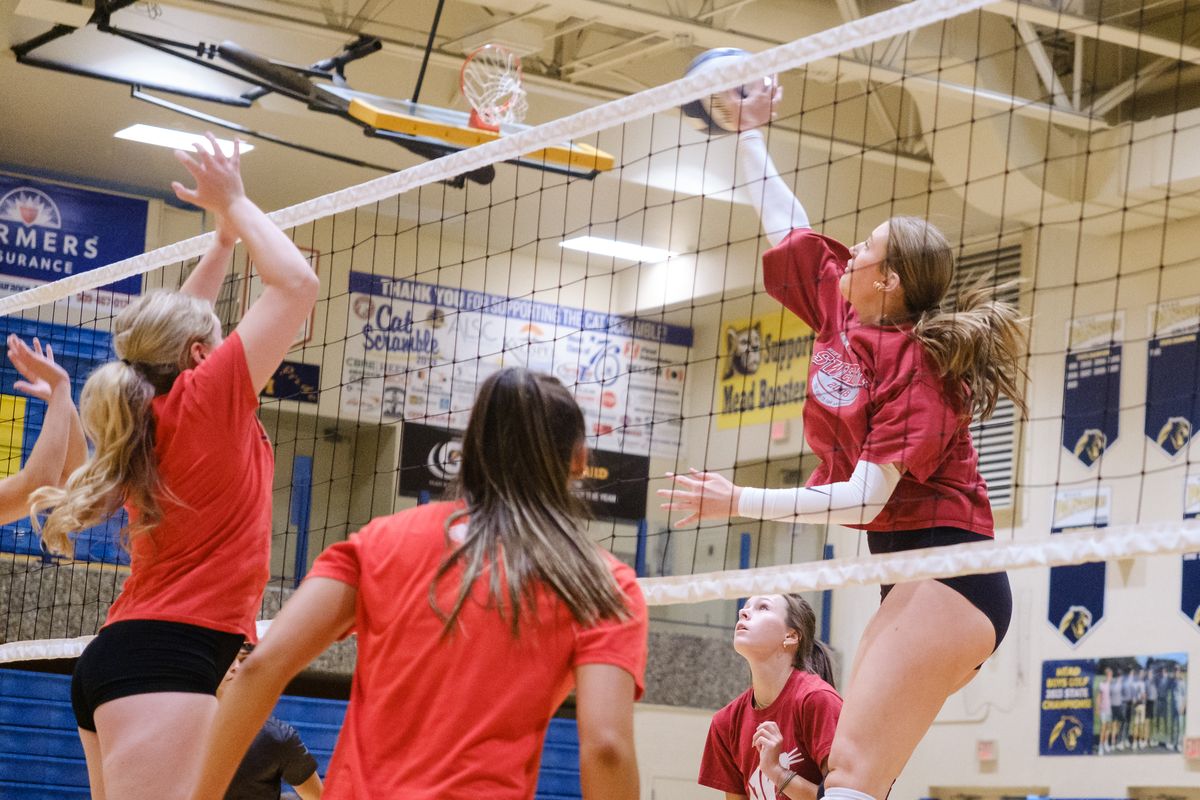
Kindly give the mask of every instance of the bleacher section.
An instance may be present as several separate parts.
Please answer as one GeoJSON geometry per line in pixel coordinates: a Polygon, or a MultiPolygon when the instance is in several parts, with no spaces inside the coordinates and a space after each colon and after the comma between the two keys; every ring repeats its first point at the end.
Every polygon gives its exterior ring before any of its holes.
{"type": "MultiPolygon", "coordinates": [[[[66,800],[89,797],[86,767],[70,704],[70,676],[0,668],[0,799],[5,800],[66,800]]],[[[285,695],[276,707],[275,716],[294,726],[319,763],[319,773],[324,775],[345,713],[346,702],[285,695]]],[[[578,763],[578,737],[574,720],[555,718],[551,723],[544,748],[536,800],[573,800],[581,798],[578,763]]]]}

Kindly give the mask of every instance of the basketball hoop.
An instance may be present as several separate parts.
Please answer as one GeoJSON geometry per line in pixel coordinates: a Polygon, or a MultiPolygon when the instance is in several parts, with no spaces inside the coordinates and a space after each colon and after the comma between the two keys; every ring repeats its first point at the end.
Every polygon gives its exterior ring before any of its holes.
{"type": "Polygon", "coordinates": [[[519,57],[502,46],[487,44],[478,48],[467,57],[460,72],[460,84],[462,92],[472,109],[469,122],[472,127],[495,131],[499,131],[501,124],[518,123],[523,120],[528,108],[525,91],[522,86],[522,72],[519,57]]]}

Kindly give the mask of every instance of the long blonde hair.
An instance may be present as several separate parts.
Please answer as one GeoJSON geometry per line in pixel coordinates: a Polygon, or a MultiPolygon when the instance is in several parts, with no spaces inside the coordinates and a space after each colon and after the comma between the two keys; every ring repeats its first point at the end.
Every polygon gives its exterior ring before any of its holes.
{"type": "Polygon", "coordinates": [[[996,298],[997,293],[1013,287],[1013,282],[993,287],[981,282],[960,291],[954,309],[944,311],[941,306],[955,276],[953,251],[942,232],[920,217],[899,216],[889,219],[886,262],[881,267],[896,273],[902,286],[907,310],[914,321],[912,335],[923,345],[956,398],[982,419],[990,418],[1000,394],[1009,397],[1023,415],[1028,411],[1019,387],[1024,371],[1020,363],[1025,351],[1026,325],[1015,307],[996,298]]]}
{"type": "Polygon", "coordinates": [[[583,525],[589,510],[570,489],[572,461],[586,440],[583,415],[571,394],[553,377],[512,366],[490,376],[481,386],[464,436],[461,468],[453,493],[466,501],[466,509],[447,518],[446,533],[458,518],[470,517],[465,539],[440,566],[429,589],[429,599],[434,610],[444,622],[443,635],[449,633],[476,580],[487,571],[490,598],[517,636],[522,608],[530,608],[537,580],[544,583],[561,598],[577,621],[587,626],[604,618],[619,619],[629,615],[624,599],[597,545],[589,539],[583,525]],[[435,589],[442,578],[459,562],[464,569],[453,606],[448,611],[439,606],[435,589]]]}
{"type": "Polygon", "coordinates": [[[80,414],[84,429],[95,448],[90,458],[69,477],[65,488],[45,487],[30,495],[32,518],[47,551],[65,555],[71,551],[70,534],[103,522],[127,502],[136,512],[136,521],[125,533],[125,544],[134,536],[151,530],[163,517],[161,501],[172,496],[162,483],[155,454],[155,424],[150,404],[154,397],[169,392],[179,374],[192,366],[190,350],[193,343],[214,344],[220,332],[211,304],[187,294],[159,290],[138,297],[113,320],[113,346],[119,359],[102,365],[89,376],[81,393],[80,414]],[[53,509],[42,523],[38,514],[48,509],[53,509]]]}

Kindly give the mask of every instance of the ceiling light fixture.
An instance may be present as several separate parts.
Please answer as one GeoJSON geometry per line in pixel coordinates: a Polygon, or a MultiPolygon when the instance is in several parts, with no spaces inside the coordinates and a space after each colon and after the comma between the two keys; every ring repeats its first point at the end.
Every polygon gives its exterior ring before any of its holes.
{"type": "Polygon", "coordinates": [[[568,249],[611,257],[640,263],[658,263],[677,255],[677,253],[663,249],[610,239],[591,236],[582,236],[561,242],[559,246],[568,249]]]}
{"type": "MultiPolygon", "coordinates": [[[[193,145],[197,143],[206,148],[210,147],[207,138],[199,134],[142,124],[136,124],[115,133],[113,137],[128,140],[190,152],[194,151],[193,145]]],[[[217,138],[217,142],[223,153],[228,156],[233,154],[233,141],[225,139],[217,138]]],[[[255,148],[243,140],[239,149],[242,154],[247,153],[255,148]]]]}

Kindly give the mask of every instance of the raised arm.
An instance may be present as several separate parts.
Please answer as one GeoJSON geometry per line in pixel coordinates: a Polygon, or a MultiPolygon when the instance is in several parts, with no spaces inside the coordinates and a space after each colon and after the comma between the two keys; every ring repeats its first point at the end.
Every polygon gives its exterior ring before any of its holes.
{"type": "Polygon", "coordinates": [[[177,150],[177,157],[196,181],[196,188],[190,189],[177,182],[172,184],[177,197],[218,214],[234,235],[243,241],[265,288],[237,326],[237,331],[242,340],[250,376],[256,391],[266,385],[293,342],[296,333],[310,314],[319,290],[319,281],[307,261],[287,236],[245,195],[240,174],[240,156],[236,148],[232,157],[223,156],[210,133],[214,153],[198,147],[195,157],[177,150]]]}
{"type": "Polygon", "coordinates": [[[216,214],[216,241],[195,266],[181,288],[182,292],[207,301],[215,305],[230,265],[237,238],[229,222],[221,214],[216,214]]]}
{"type": "Polygon", "coordinates": [[[809,218],[803,206],[779,175],[769,155],[761,127],[774,117],[776,107],[782,99],[782,90],[778,81],[761,81],[723,93],[713,107],[713,112],[721,117],[725,127],[739,131],[737,150],[738,170],[734,183],[759,214],[765,234],[772,246],[777,246],[793,229],[810,227],[809,218]]]}
{"type": "Polygon", "coordinates": [[[656,493],[667,500],[661,508],[686,512],[685,516],[675,523],[675,527],[683,527],[700,520],[721,519],[737,516],[776,521],[859,525],[871,522],[883,509],[899,482],[902,473],[897,465],[859,461],[850,480],[820,486],[785,489],[766,489],[736,486],[720,474],[693,470],[687,475],[672,475],[676,488],[660,490],[656,493]]]}
{"type": "Polygon", "coordinates": [[[583,664],[575,669],[581,786],[584,800],[636,800],[639,796],[639,777],[633,741],[633,711],[635,684],[633,676],[621,667],[605,664],[583,664]]]}
{"type": "Polygon", "coordinates": [[[5,524],[29,515],[29,494],[42,486],[60,485],[63,481],[69,453],[81,447],[86,458],[86,445],[71,394],[70,381],[66,372],[54,361],[52,349],[47,345],[44,351],[37,338],[32,349],[14,335],[10,335],[8,342],[8,357],[23,378],[15,383],[15,388],[47,403],[41,430],[25,464],[19,472],[0,481],[0,524],[5,524]]]}
{"type": "Polygon", "coordinates": [[[352,586],[327,578],[309,577],[284,606],[259,645],[240,667],[237,675],[223,693],[216,716],[206,741],[202,773],[190,800],[221,800],[246,751],[290,680],[350,627],[354,620],[357,590],[352,586]]]}

